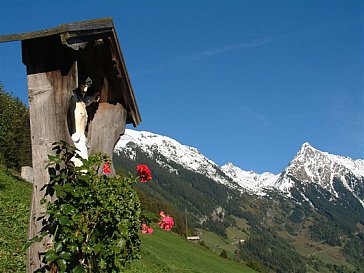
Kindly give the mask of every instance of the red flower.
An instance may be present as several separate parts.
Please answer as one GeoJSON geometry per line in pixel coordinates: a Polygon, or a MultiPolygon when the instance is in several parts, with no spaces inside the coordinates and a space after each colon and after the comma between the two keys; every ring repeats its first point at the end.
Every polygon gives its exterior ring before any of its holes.
{"type": "Polygon", "coordinates": [[[140,182],[146,182],[152,179],[151,172],[148,167],[148,166],[143,164],[139,164],[138,166],[137,164],[137,175],[139,176],[140,180],[140,182]]]}
{"type": "Polygon", "coordinates": [[[108,162],[106,162],[103,167],[103,172],[106,174],[110,174],[111,172],[111,170],[108,162]]]}
{"type": "Polygon", "coordinates": [[[167,231],[171,230],[174,224],[174,219],[171,217],[167,215],[162,211],[160,213],[161,218],[159,223],[158,224],[160,227],[167,231]]]}

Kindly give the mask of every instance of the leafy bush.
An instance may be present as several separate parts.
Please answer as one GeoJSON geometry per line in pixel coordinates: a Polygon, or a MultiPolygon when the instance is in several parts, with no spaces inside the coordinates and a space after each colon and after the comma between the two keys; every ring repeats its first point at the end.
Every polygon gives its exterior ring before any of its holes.
{"type": "Polygon", "coordinates": [[[41,272],[57,268],[58,272],[120,272],[130,260],[140,258],[140,240],[138,232],[140,227],[140,202],[137,194],[132,185],[137,180],[130,175],[126,177],[109,176],[109,160],[106,155],[98,154],[92,156],[87,160],[83,160],[82,167],[75,167],[71,160],[75,155],[75,148],[69,146],[64,142],[59,142],[54,145],[55,156],[49,156],[50,161],[49,165],[50,183],[45,187],[46,197],[50,200],[55,194],[58,198],[53,202],[47,201],[44,197],[43,202],[47,204],[47,217],[43,217],[43,228],[39,237],[50,236],[53,241],[53,246],[44,256],[43,261],[48,264],[42,268],[41,272]]]}

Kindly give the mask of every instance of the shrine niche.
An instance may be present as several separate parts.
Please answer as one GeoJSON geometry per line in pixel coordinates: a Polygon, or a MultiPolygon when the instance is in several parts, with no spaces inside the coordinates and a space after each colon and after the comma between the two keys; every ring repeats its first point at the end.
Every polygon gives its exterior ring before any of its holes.
{"type": "MultiPolygon", "coordinates": [[[[111,18],[100,19],[61,25],[55,28],[34,32],[10,35],[0,37],[0,42],[7,42],[21,40],[23,62],[26,66],[27,74],[32,147],[33,181],[33,193],[29,231],[29,238],[35,237],[42,225],[37,219],[43,209],[39,201],[44,195],[41,190],[49,180],[49,175],[45,167],[48,160],[48,155],[52,153],[52,143],[63,140],[77,147],[82,158],[86,158],[90,155],[99,152],[107,153],[111,157],[116,143],[124,133],[126,124],[138,125],[141,121],[140,115],[113,23],[111,18]]],[[[28,253],[27,272],[33,272],[41,266],[40,255],[47,249],[46,241],[38,244],[33,244],[28,253]]],[[[75,165],[83,164],[75,159],[75,165]]]]}

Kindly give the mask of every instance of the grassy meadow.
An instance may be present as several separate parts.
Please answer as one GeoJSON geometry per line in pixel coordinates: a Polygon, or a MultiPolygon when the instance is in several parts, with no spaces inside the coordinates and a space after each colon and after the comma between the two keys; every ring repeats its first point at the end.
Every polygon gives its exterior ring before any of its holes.
{"type": "Polygon", "coordinates": [[[22,247],[26,243],[27,233],[27,229],[29,218],[29,212],[31,197],[31,184],[18,179],[9,174],[7,174],[5,170],[0,169],[0,272],[5,273],[25,272],[25,261],[26,257],[22,247]]]}
{"type": "Polygon", "coordinates": [[[156,227],[154,233],[150,235],[142,235],[142,259],[138,261],[133,262],[131,267],[125,272],[132,273],[148,272],[183,273],[204,273],[202,272],[214,273],[255,272],[255,271],[243,265],[227,259],[222,258],[197,244],[187,241],[180,236],[174,233],[164,231],[156,227]]]}

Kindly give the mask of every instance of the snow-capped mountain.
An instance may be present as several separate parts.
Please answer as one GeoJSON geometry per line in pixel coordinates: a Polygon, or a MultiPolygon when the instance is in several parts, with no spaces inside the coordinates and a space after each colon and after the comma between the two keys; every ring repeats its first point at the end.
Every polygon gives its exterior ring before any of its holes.
{"type": "MultiPolygon", "coordinates": [[[[170,172],[178,175],[179,170],[175,166],[177,165],[189,170],[203,175],[217,182],[238,190],[247,192],[258,195],[265,195],[267,190],[277,190],[291,197],[291,189],[296,187],[297,181],[307,185],[315,185],[321,187],[332,194],[333,198],[338,198],[340,193],[338,186],[338,181],[364,206],[364,160],[360,159],[356,160],[338,155],[333,155],[314,148],[308,143],[304,143],[298,153],[281,174],[274,174],[267,172],[260,174],[250,171],[245,171],[229,162],[221,167],[199,152],[198,149],[182,144],[172,138],[144,131],[138,131],[126,129],[125,136],[124,134],[115,147],[115,153],[119,154],[122,153],[134,161],[136,154],[136,146],[140,149],[148,156],[153,159],[161,166],[170,172]]],[[[303,192],[302,197],[307,198],[303,192]]]]}
{"type": "Polygon", "coordinates": [[[245,171],[238,167],[233,165],[233,163],[229,162],[221,167],[221,170],[234,181],[242,188],[258,195],[263,195],[265,194],[263,190],[272,188],[275,183],[281,174],[273,174],[269,172],[265,172],[261,174],[259,174],[253,171],[245,171]]]}
{"type": "Polygon", "coordinates": [[[279,176],[268,172],[261,174],[256,173],[252,171],[245,171],[235,166],[231,162],[221,167],[200,153],[198,149],[182,144],[169,137],[163,136],[149,132],[126,129],[126,131],[115,147],[115,153],[119,154],[123,153],[133,160],[136,155],[135,147],[137,147],[150,157],[155,159],[159,164],[170,172],[178,175],[178,170],[170,165],[169,160],[187,169],[206,176],[219,183],[227,185],[232,188],[242,191],[247,191],[259,195],[265,195],[264,190],[272,186],[279,176]]]}
{"type": "Polygon", "coordinates": [[[121,137],[114,150],[117,153],[123,153],[133,160],[136,156],[134,147],[136,146],[151,158],[153,158],[162,166],[170,172],[178,174],[178,170],[172,167],[168,162],[171,161],[180,165],[187,169],[204,175],[222,184],[231,184],[228,178],[222,174],[218,165],[203,155],[195,148],[185,145],[184,145],[169,137],[159,135],[149,132],[126,129],[125,134],[121,137]]]}
{"type": "Polygon", "coordinates": [[[332,194],[334,198],[339,198],[340,192],[336,183],[340,183],[360,201],[364,207],[364,160],[360,159],[354,160],[350,158],[323,152],[313,147],[308,142],[304,143],[299,151],[282,174],[273,185],[273,187],[290,195],[290,190],[296,185],[296,181],[299,181],[304,184],[309,184],[319,186],[332,194]]]}

